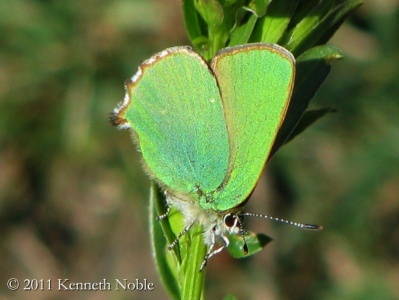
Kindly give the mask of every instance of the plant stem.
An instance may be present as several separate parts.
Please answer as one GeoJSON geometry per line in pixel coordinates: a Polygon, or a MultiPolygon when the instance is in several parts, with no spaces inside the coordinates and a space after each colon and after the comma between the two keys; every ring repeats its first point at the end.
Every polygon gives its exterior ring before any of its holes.
{"type": "Polygon", "coordinates": [[[190,239],[189,244],[187,248],[188,251],[185,255],[185,257],[181,267],[182,291],[182,300],[190,300],[203,299],[204,295],[204,284],[205,270],[199,271],[200,266],[205,256],[206,251],[206,247],[203,241],[203,230],[201,226],[197,225],[189,231],[190,239]]]}

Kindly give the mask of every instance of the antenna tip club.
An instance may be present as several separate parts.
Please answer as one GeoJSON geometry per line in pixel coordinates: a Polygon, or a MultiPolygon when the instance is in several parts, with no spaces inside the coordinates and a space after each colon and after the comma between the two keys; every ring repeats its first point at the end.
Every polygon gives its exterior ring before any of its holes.
{"type": "Polygon", "coordinates": [[[249,250],[248,251],[248,247],[246,243],[245,243],[243,247],[244,254],[247,255],[249,250]]]}
{"type": "Polygon", "coordinates": [[[311,224],[303,224],[305,225],[301,228],[303,228],[308,230],[319,231],[323,229],[323,226],[311,224]]]}

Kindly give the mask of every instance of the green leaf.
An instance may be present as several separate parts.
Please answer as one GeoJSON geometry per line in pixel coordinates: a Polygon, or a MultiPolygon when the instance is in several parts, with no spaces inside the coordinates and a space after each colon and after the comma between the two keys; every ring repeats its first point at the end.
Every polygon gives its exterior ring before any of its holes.
{"type": "Polygon", "coordinates": [[[232,30],[229,46],[233,46],[248,43],[249,40],[252,34],[257,21],[261,17],[266,13],[267,6],[268,6],[271,0],[255,0],[250,2],[248,7],[242,6],[237,10],[235,22],[234,26],[232,30]],[[249,15],[248,19],[246,17],[249,15]]]}
{"type": "Polygon", "coordinates": [[[200,22],[197,11],[192,0],[182,0],[182,3],[184,19],[187,33],[190,40],[193,41],[198,39],[207,38],[204,36],[206,33],[206,28],[204,32],[203,28],[204,29],[200,22]]]}
{"type": "Polygon", "coordinates": [[[280,129],[272,149],[269,159],[273,156],[276,151],[285,143],[292,131],[307,108],[311,100],[329,73],[330,69],[330,61],[343,57],[341,53],[336,47],[325,45],[312,48],[297,58],[295,83],[292,98],[284,121],[280,129]]]}
{"type": "Polygon", "coordinates": [[[270,3],[267,7],[267,12],[266,17],[261,19],[257,24],[254,30],[253,36],[251,39],[252,42],[260,42],[277,43],[283,34],[287,27],[295,10],[296,5],[298,1],[285,1],[275,0],[270,3]]]}
{"type": "MultiPolygon", "coordinates": [[[[293,28],[301,21],[319,4],[320,0],[298,0],[297,3],[294,14],[292,15],[288,28],[289,31],[293,28]]],[[[336,0],[331,0],[334,1],[336,0]]]]}
{"type": "Polygon", "coordinates": [[[154,183],[151,185],[150,204],[150,215],[152,246],[158,270],[164,284],[171,296],[175,299],[200,299],[203,293],[205,272],[199,272],[200,267],[206,253],[206,247],[203,240],[203,231],[202,226],[196,225],[187,233],[181,237],[173,249],[169,251],[167,248],[184,228],[183,217],[178,211],[172,210],[168,216],[160,221],[156,220],[156,216],[166,213],[166,204],[164,195],[154,183]],[[173,254],[173,259],[168,259],[173,254]],[[170,268],[171,265],[176,268],[170,268]]]}
{"type": "Polygon", "coordinates": [[[330,18],[325,20],[322,25],[320,30],[321,32],[320,36],[318,39],[317,44],[326,44],[336,31],[342,24],[348,16],[352,12],[362,5],[362,0],[351,0],[353,1],[348,1],[342,4],[336,12],[330,16],[330,18]]]}
{"type": "MultiPolygon", "coordinates": [[[[155,218],[153,222],[158,222],[167,240],[168,245],[175,241],[176,237],[175,231],[172,225],[176,228],[176,224],[182,223],[182,218],[173,210],[169,213],[168,217],[161,220],[157,220],[156,217],[166,213],[166,206],[167,208],[166,200],[164,195],[156,185],[156,184],[152,182],[150,199],[150,203],[154,203],[155,209],[155,218]]],[[[181,260],[181,256],[178,247],[174,247],[172,250],[176,259],[180,264],[181,260]]]]}
{"type": "Polygon", "coordinates": [[[216,27],[220,25],[223,21],[224,16],[223,9],[220,3],[216,0],[194,0],[194,5],[196,9],[201,16],[210,28],[211,27],[216,27]]]}
{"type": "Polygon", "coordinates": [[[238,15],[244,14],[243,15],[248,13],[251,14],[247,21],[244,23],[240,25],[238,25],[239,21],[238,22],[239,17],[237,17],[237,22],[236,20],[237,25],[233,31],[231,35],[231,40],[230,38],[229,46],[233,46],[248,43],[250,37],[252,33],[254,27],[258,18],[252,11],[247,11],[247,9],[243,8],[242,8],[238,11],[238,15]]]}
{"type": "Polygon", "coordinates": [[[244,235],[245,240],[248,247],[248,253],[245,253],[244,248],[243,250],[244,244],[241,234],[230,234],[229,237],[230,243],[227,249],[230,255],[235,258],[241,258],[248,257],[257,253],[263,249],[266,245],[272,241],[272,239],[266,235],[262,234],[256,234],[252,232],[248,231],[244,235]]]}
{"type": "Polygon", "coordinates": [[[241,0],[223,0],[225,1],[220,1],[222,2],[222,6],[225,8],[229,7],[235,4],[239,1],[241,0]]]}
{"type": "Polygon", "coordinates": [[[296,55],[298,55],[307,49],[323,43],[327,41],[341,24],[348,14],[357,8],[361,5],[361,1],[357,0],[352,0],[337,4],[332,1],[321,1],[293,28],[284,36],[280,42],[289,50],[296,55]]]}
{"type": "Polygon", "coordinates": [[[202,226],[194,225],[192,229],[188,232],[187,244],[181,246],[185,247],[184,252],[184,258],[181,267],[179,271],[179,278],[181,279],[182,291],[182,299],[199,299],[203,298],[204,294],[204,284],[205,270],[200,272],[199,270],[205,256],[206,252],[206,247],[204,243],[203,236],[203,230],[202,226]]]}
{"type": "Polygon", "coordinates": [[[301,44],[305,43],[305,41],[309,40],[309,36],[328,14],[331,9],[332,9],[334,4],[333,1],[320,1],[313,9],[309,11],[307,15],[295,26],[284,40],[286,40],[285,47],[289,50],[294,53],[296,49],[301,44]]]}
{"type": "Polygon", "coordinates": [[[253,11],[254,14],[259,18],[263,17],[266,14],[267,8],[269,5],[271,1],[272,0],[253,0],[249,3],[248,8],[249,10],[253,11]]]}
{"type": "Polygon", "coordinates": [[[207,53],[203,51],[210,47],[210,43],[209,39],[207,35],[207,31],[208,31],[206,23],[204,21],[199,15],[194,5],[193,0],[182,0],[183,9],[185,25],[188,36],[192,44],[196,50],[204,56],[207,53]]]}
{"type": "Polygon", "coordinates": [[[173,240],[170,236],[173,234],[168,224],[165,220],[157,221],[156,218],[159,214],[157,207],[163,206],[159,204],[164,202],[163,195],[154,183],[152,183],[150,193],[150,229],[153,253],[154,253],[156,265],[162,281],[170,295],[175,299],[181,299],[180,294],[181,294],[179,284],[176,275],[176,271],[171,268],[168,262],[167,253],[167,242],[165,239],[166,236],[173,240]],[[164,222],[163,226],[160,225],[164,222]]]}

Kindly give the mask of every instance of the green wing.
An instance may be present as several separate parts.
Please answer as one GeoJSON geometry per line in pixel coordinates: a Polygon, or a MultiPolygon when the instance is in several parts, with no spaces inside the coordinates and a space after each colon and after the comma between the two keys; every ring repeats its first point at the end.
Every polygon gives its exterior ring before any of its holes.
{"type": "Polygon", "coordinates": [[[148,170],[152,178],[169,190],[186,194],[195,192],[207,194],[213,191],[223,182],[228,168],[229,150],[228,137],[221,100],[216,80],[205,61],[196,53],[187,47],[175,47],[163,51],[144,62],[138,72],[126,86],[127,93],[124,103],[114,111],[114,122],[122,128],[131,126],[148,170]]]}
{"type": "Polygon", "coordinates": [[[276,45],[268,44],[250,44],[242,46],[227,48],[219,52],[211,62],[211,67],[216,75],[221,93],[228,130],[230,152],[228,173],[218,192],[214,194],[213,201],[201,201],[201,207],[210,208],[223,211],[241,204],[250,194],[254,188],[261,174],[278,131],[283,121],[289,102],[293,86],[295,70],[295,59],[288,51],[276,45]]]}

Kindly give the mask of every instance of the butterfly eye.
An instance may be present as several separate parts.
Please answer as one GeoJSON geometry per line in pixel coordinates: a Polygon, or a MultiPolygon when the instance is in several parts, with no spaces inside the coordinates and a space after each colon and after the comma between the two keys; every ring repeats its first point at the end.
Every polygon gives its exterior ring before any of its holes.
{"type": "Polygon", "coordinates": [[[236,227],[238,222],[238,218],[236,214],[233,214],[229,213],[224,216],[224,222],[226,226],[230,228],[235,227],[236,227]]]}
{"type": "Polygon", "coordinates": [[[224,222],[227,227],[232,227],[234,225],[235,221],[235,216],[229,213],[224,216],[224,222]]]}

